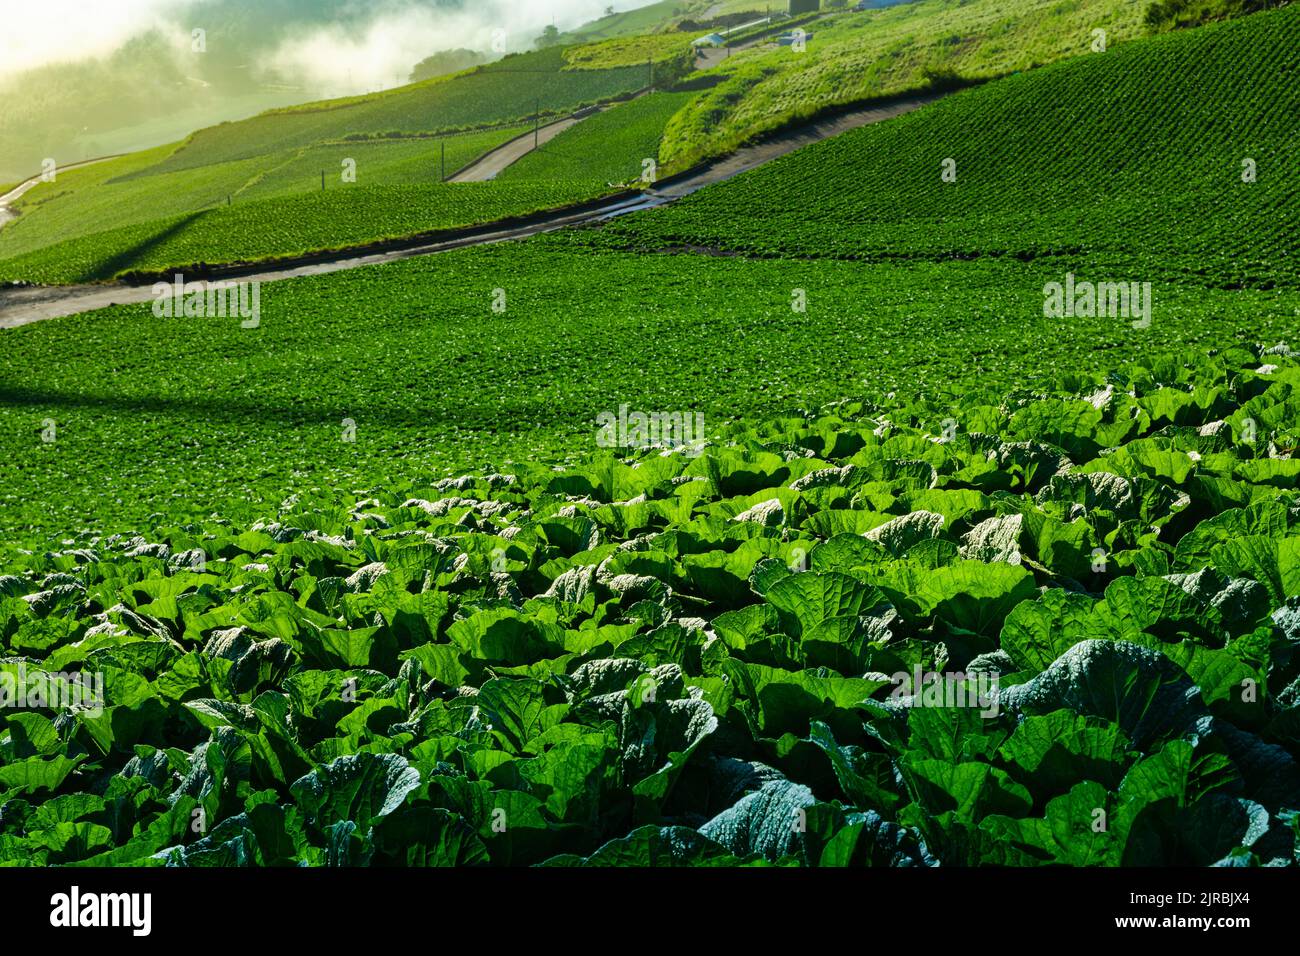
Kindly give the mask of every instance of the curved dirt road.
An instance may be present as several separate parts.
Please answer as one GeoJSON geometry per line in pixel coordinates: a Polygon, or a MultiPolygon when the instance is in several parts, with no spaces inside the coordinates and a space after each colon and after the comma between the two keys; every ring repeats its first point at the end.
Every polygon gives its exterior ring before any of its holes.
{"type": "Polygon", "coordinates": [[[535,149],[548,143],[561,133],[583,121],[594,113],[584,117],[570,116],[539,128],[536,133],[531,130],[490,151],[448,179],[450,183],[482,182],[492,180],[501,172],[535,149]]]}
{"type": "MultiPolygon", "coordinates": [[[[213,274],[215,278],[267,282],[329,273],[472,246],[516,240],[566,227],[596,223],[618,216],[671,203],[709,185],[722,182],[810,144],[856,128],[907,113],[939,98],[942,94],[927,94],[893,100],[885,105],[862,108],[786,130],[707,165],[667,179],[642,193],[623,194],[573,207],[549,211],[517,222],[490,224],[417,237],[376,248],[317,255],[275,264],[232,267],[213,274]]],[[[0,329],[13,328],[42,320],[72,315],[113,305],[150,302],[153,298],[152,284],[130,285],[121,282],[89,285],[0,289],[0,329]]]]}

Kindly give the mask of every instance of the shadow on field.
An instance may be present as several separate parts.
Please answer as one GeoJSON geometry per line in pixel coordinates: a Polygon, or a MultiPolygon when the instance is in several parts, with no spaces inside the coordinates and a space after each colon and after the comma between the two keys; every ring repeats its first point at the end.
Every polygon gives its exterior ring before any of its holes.
{"type": "Polygon", "coordinates": [[[422,407],[415,405],[399,408],[389,404],[369,405],[352,402],[337,406],[314,403],[270,403],[255,398],[218,395],[201,398],[91,394],[53,389],[37,389],[0,382],[0,408],[75,409],[137,415],[157,415],[191,422],[252,423],[281,428],[322,425],[337,426],[344,417],[380,426],[401,427],[421,426],[435,432],[448,429],[478,429],[489,432],[539,428],[555,422],[556,411],[552,403],[540,400],[477,412],[451,408],[442,403],[422,407]]]}
{"type": "Polygon", "coordinates": [[[146,255],[189,226],[203,214],[202,210],[187,215],[139,243],[119,252],[96,268],[93,274],[83,276],[81,281],[91,281],[112,278],[129,267],[135,266],[138,259],[146,255]]]}

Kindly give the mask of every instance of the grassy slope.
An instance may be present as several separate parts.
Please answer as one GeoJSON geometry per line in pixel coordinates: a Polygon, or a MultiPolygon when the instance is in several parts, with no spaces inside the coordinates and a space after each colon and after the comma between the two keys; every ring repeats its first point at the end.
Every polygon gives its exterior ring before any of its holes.
{"type": "Polygon", "coordinates": [[[730,150],[749,137],[834,105],[926,87],[928,69],[950,70],[970,79],[1003,75],[1089,51],[1094,29],[1106,29],[1110,44],[1140,35],[1142,5],[1121,0],[1081,0],[1064,4],[1054,0],[923,0],[883,10],[842,13],[813,25],[813,39],[803,53],[764,44],[734,55],[715,70],[724,79],[675,119],[668,132],[664,156],[675,167],[687,166],[704,157],[730,150]]]}
{"type": "Polygon", "coordinates": [[[986,256],[1057,259],[1064,268],[1083,260],[1133,271],[1146,280],[1190,279],[1228,285],[1300,284],[1300,236],[1292,225],[1300,216],[1300,183],[1287,171],[1300,146],[1300,130],[1292,119],[1300,110],[1300,8],[1294,8],[1123,46],[963,92],[916,113],[809,147],[755,172],[667,208],[573,237],[641,249],[682,244],[770,254],[877,259],[944,259],[986,256]],[[1257,162],[1257,182],[1242,183],[1242,160],[1248,156],[1257,162]],[[956,160],[956,183],[941,181],[942,160],[956,160]],[[1184,91],[1179,97],[1152,96],[1153,88],[1184,91]]]}
{"type": "Polygon", "coordinates": [[[157,274],[207,263],[255,262],[364,245],[370,242],[493,221],[564,206],[593,196],[591,182],[523,183],[500,184],[488,182],[463,184],[353,185],[238,203],[128,226],[71,240],[0,262],[0,280],[14,279],[45,284],[65,284],[103,280],[135,273],[157,274]]]}
{"type": "Polygon", "coordinates": [[[706,0],[691,0],[685,3],[680,0],[659,0],[659,1],[637,9],[618,13],[592,21],[566,34],[564,39],[585,42],[602,40],[648,33],[662,28],[678,17],[678,10],[690,13],[707,8],[706,0]]]}
{"type": "Polygon", "coordinates": [[[589,180],[599,184],[620,183],[637,179],[642,175],[644,159],[657,160],[665,124],[692,96],[688,93],[656,93],[620,105],[588,119],[566,131],[539,150],[530,153],[498,175],[497,181],[589,180]]]}
{"type": "Polygon", "coordinates": [[[645,66],[651,61],[658,63],[671,58],[689,49],[690,36],[675,32],[666,34],[649,34],[617,38],[567,48],[565,54],[566,63],[570,69],[606,69],[629,66],[645,66]]]}

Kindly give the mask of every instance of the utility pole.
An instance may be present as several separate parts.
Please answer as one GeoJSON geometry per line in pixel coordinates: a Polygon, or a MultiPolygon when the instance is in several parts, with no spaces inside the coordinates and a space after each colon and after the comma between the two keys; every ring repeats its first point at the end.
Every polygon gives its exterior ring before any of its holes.
{"type": "Polygon", "coordinates": [[[325,172],[323,169],[321,172],[321,188],[324,192],[326,188],[325,177],[325,172]]]}
{"type": "Polygon", "coordinates": [[[654,84],[653,59],[652,56],[648,58],[648,88],[653,92],[654,84]]]}
{"type": "Polygon", "coordinates": [[[535,111],[535,142],[534,149],[539,148],[540,109],[540,98],[538,98],[535,111]]]}

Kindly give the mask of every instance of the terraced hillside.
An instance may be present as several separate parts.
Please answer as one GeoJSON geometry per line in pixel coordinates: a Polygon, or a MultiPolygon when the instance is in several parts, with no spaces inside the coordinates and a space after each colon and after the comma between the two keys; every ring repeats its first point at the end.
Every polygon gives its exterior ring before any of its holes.
{"type": "Polygon", "coordinates": [[[805,26],[814,36],[802,51],[768,42],[734,54],[713,71],[722,81],[702,93],[670,126],[664,152],[665,161],[675,170],[732,149],[748,138],[839,104],[894,95],[938,85],[1003,76],[1066,58],[1089,54],[1097,38],[1093,31],[1104,31],[1107,47],[1144,35],[1143,5],[1125,0],[1080,0],[1068,4],[1051,0],[923,0],[878,10],[838,13],[805,26]]]}
{"type": "Polygon", "coordinates": [[[589,119],[566,131],[541,149],[527,155],[497,176],[497,182],[591,180],[602,185],[640,180],[645,175],[656,177],[661,143],[666,123],[692,97],[691,93],[654,93],[620,105],[589,119]],[[653,161],[653,168],[645,166],[646,160],[653,161]]]}
{"type": "Polygon", "coordinates": [[[302,106],[200,131],[183,143],[60,174],[55,183],[37,185],[17,206],[23,217],[0,232],[0,279],[62,283],[112,278],[121,273],[285,256],[502,218],[587,198],[591,190],[555,181],[545,188],[449,191],[440,180],[522,131],[520,118],[560,112],[631,93],[649,82],[648,66],[569,65],[563,48],[510,57],[470,72],[372,96],[302,106]],[[228,203],[250,207],[226,212],[215,208],[228,203]]]}
{"type": "MultiPolygon", "coordinates": [[[[26,200],[30,215],[12,239],[0,233],[0,278],[47,283],[111,278],[118,273],[286,255],[328,248],[356,230],[314,227],[312,220],[337,211],[340,200],[332,199],[298,223],[277,223],[275,208],[239,216],[240,227],[259,220],[268,226],[239,234],[220,233],[221,220],[204,222],[211,241],[168,244],[172,231],[193,229],[168,217],[199,213],[225,194],[258,199],[272,190],[306,188],[339,153],[363,155],[372,175],[364,182],[423,182],[434,166],[419,162],[428,136],[493,125],[488,140],[537,111],[550,117],[585,104],[627,95],[647,85],[666,86],[692,68],[687,35],[672,31],[516,55],[473,71],[375,95],[288,108],[200,131],[175,150],[125,169],[91,197],[77,197],[75,189],[37,188],[26,200]],[[115,221],[105,210],[160,211],[152,230],[141,229],[137,211],[115,221]],[[72,240],[80,243],[63,251],[55,244],[72,240]],[[85,252],[88,246],[102,253],[96,260],[85,252]]],[[[716,68],[719,85],[697,89],[665,117],[657,155],[660,175],[729,150],[749,137],[832,105],[948,83],[956,70],[969,77],[991,77],[1088,51],[1092,29],[1106,29],[1111,43],[1136,34],[1133,5],[1114,0],[1087,0],[1069,9],[1032,0],[1018,0],[1009,7],[986,0],[926,0],[886,10],[836,13],[815,22],[815,42],[803,53],[766,44],[740,52],[716,68]]],[[[586,176],[556,154],[520,168],[518,177],[563,176],[556,196],[574,196],[574,177],[604,186],[638,176],[649,151],[646,130],[616,130],[617,118],[637,119],[669,101],[660,98],[655,105],[604,117],[595,128],[610,140],[596,151],[608,162],[586,176]]],[[[431,216],[428,228],[543,208],[548,204],[488,200],[478,216],[431,216]]],[[[409,217],[374,217],[361,210],[350,218],[375,225],[362,242],[409,231],[409,217]]]]}
{"type": "Polygon", "coordinates": [[[1185,280],[1234,287],[1300,283],[1300,182],[1292,172],[1300,144],[1300,83],[1300,8],[1292,7],[1206,28],[1164,36],[1064,62],[954,95],[921,111],[818,144],[673,206],[616,222],[575,239],[633,249],[695,248],[797,257],[938,261],[993,257],[1089,264],[1115,278],[1121,269],[1147,280],[1185,280]],[[1151,89],[1177,91],[1153,97],[1151,89]]]}

